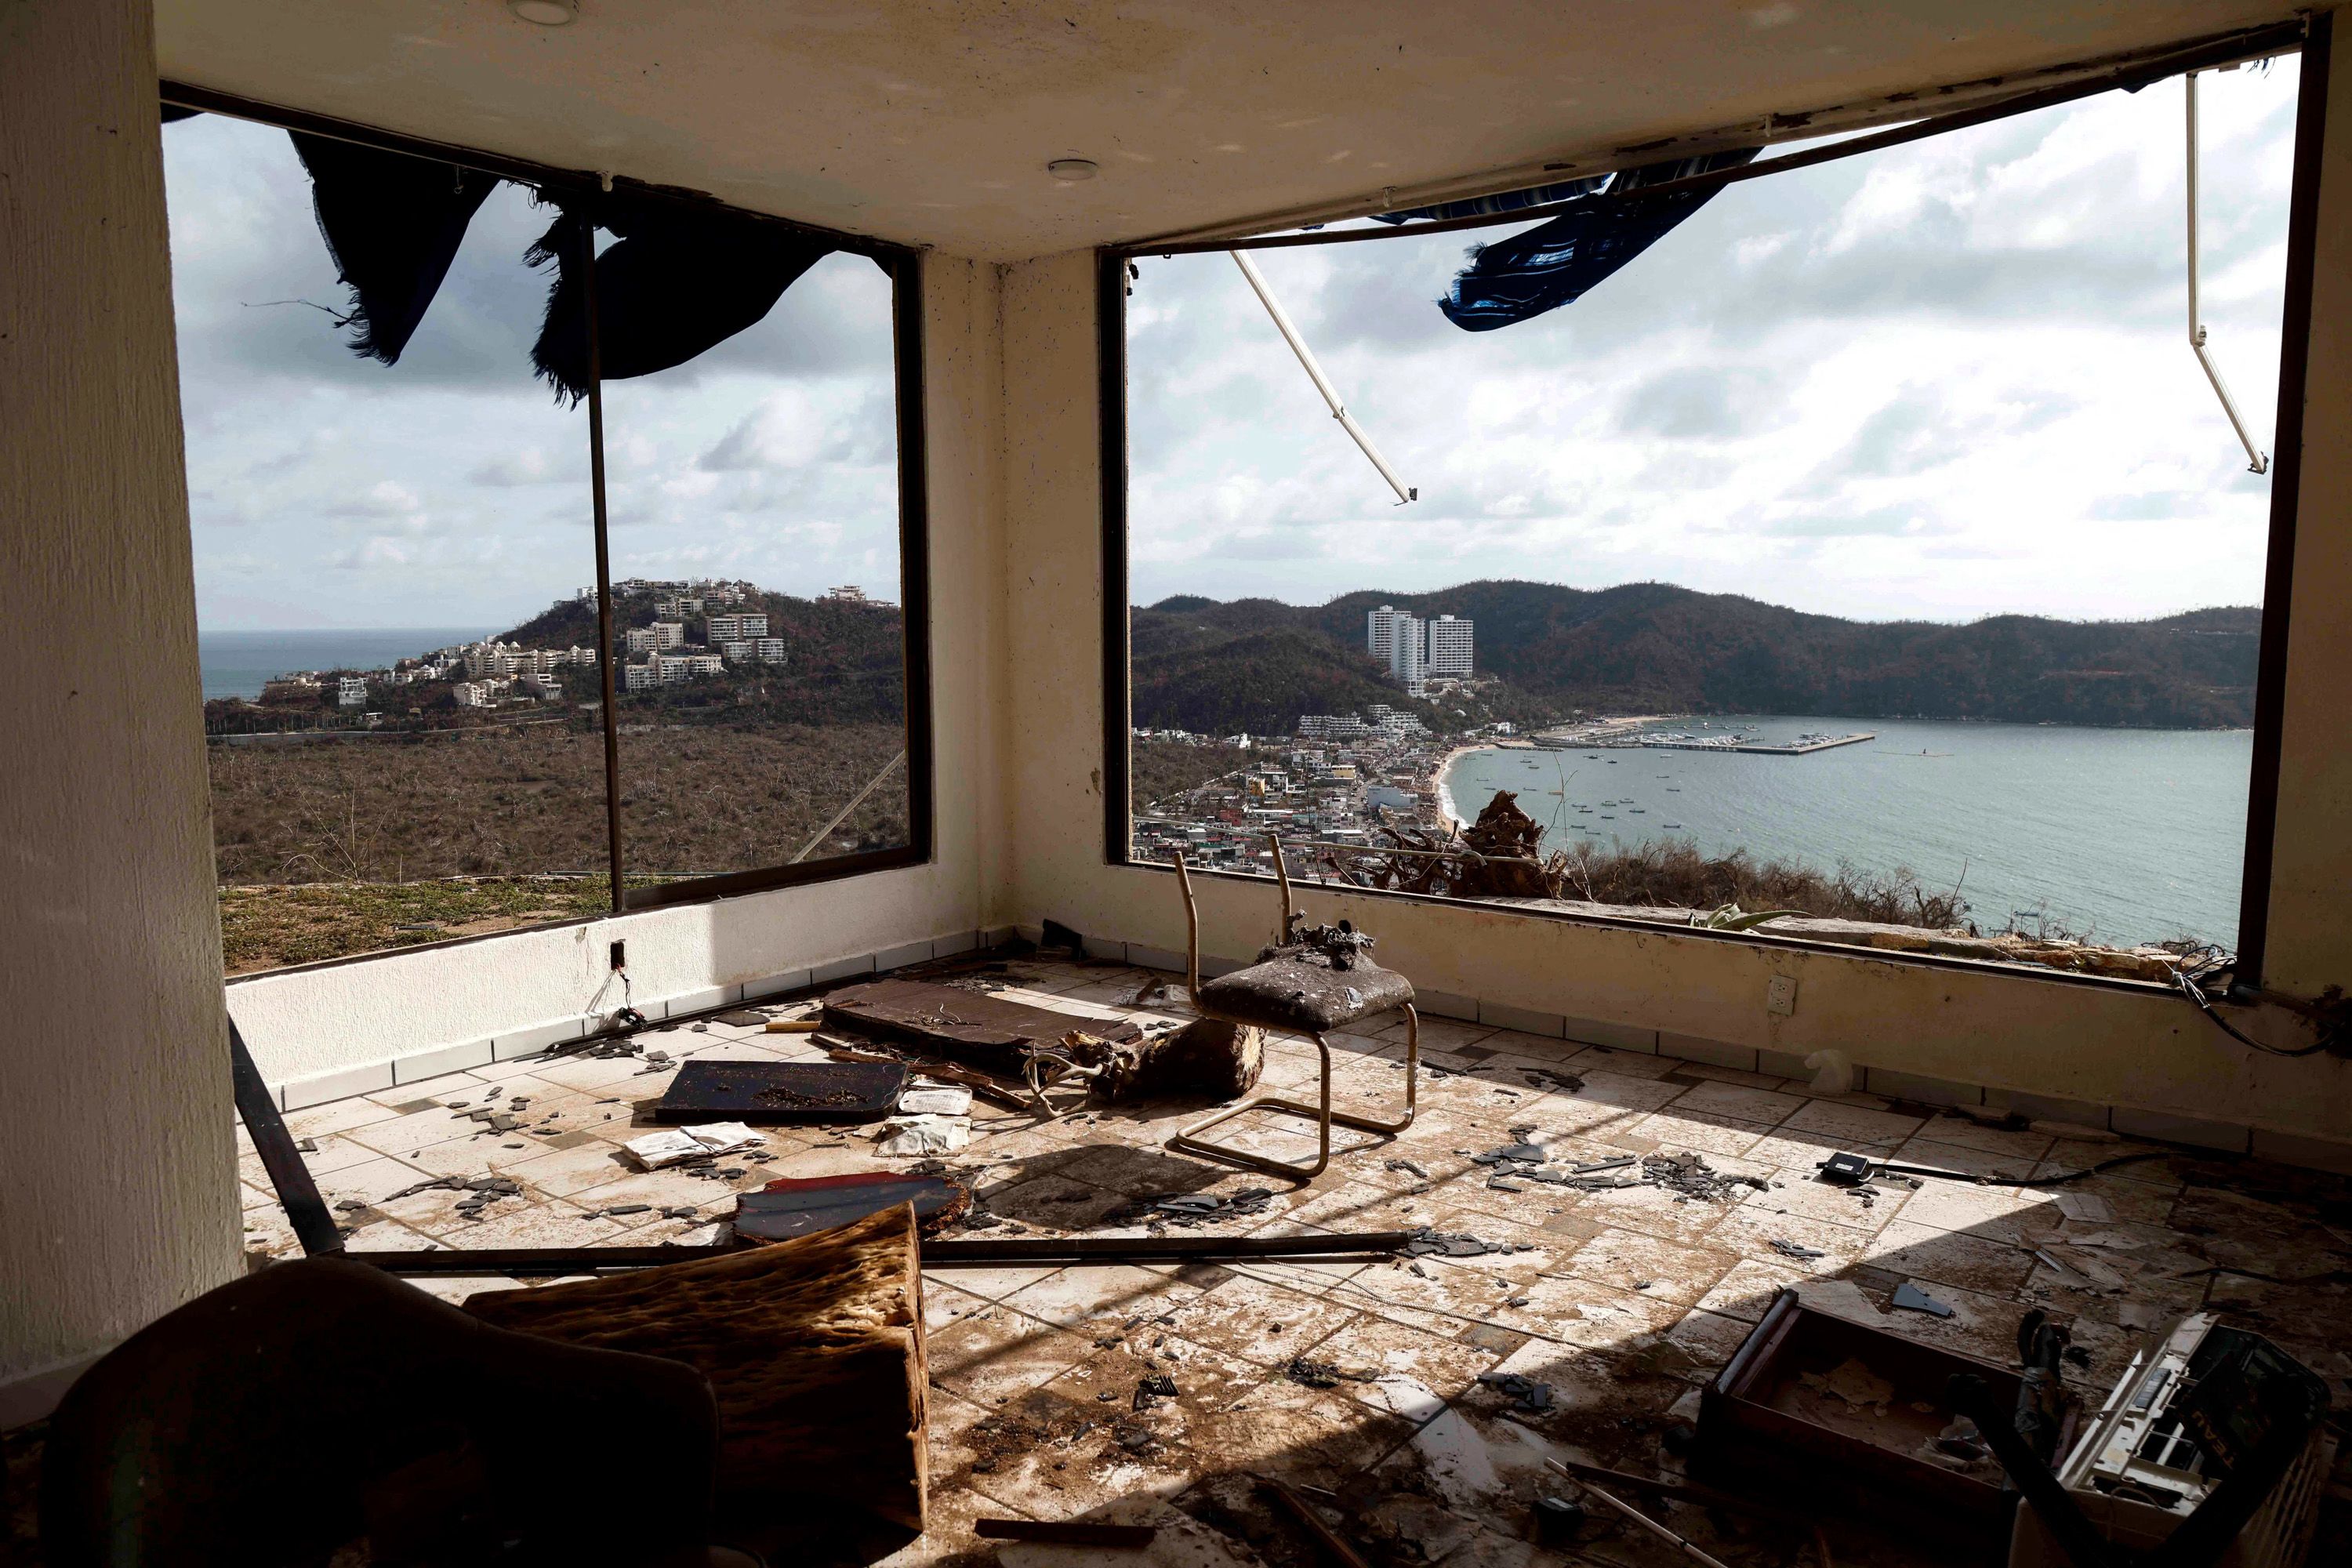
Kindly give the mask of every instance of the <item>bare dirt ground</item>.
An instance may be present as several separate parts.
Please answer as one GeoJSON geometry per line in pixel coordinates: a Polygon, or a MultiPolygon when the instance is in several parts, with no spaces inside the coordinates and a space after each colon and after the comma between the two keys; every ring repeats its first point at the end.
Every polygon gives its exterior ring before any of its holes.
{"type": "MultiPolygon", "coordinates": [[[[544,725],[278,746],[213,746],[209,753],[215,843],[228,972],[239,973],[592,913],[607,904],[606,817],[601,737],[593,730],[544,725]]],[[[897,725],[753,728],[686,725],[625,729],[620,740],[625,872],[632,883],[757,868],[785,863],[890,763],[906,743],[897,725]]],[[[901,762],[809,858],[908,842],[908,779],[901,762]]]]}

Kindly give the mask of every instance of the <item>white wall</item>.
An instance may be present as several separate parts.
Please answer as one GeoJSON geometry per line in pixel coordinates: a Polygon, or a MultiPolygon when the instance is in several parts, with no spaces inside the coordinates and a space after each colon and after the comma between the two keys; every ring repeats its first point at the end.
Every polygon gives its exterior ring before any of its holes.
{"type": "Polygon", "coordinates": [[[152,47],[146,0],[14,0],[0,11],[0,624],[16,629],[0,710],[11,753],[0,773],[0,856],[10,917],[0,984],[0,1426],[31,1374],[76,1362],[236,1271],[237,1200],[204,757],[152,47]]]}

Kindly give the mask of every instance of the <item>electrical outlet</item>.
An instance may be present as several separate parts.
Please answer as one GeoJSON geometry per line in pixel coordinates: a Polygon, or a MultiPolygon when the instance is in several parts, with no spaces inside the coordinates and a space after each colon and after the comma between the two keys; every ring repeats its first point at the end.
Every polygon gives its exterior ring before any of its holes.
{"type": "Polygon", "coordinates": [[[610,943],[609,954],[611,970],[617,972],[625,968],[625,942],[617,940],[610,943]]]}
{"type": "Polygon", "coordinates": [[[1795,1010],[1797,993],[1797,982],[1792,976],[1776,975],[1771,978],[1768,986],[1767,1009],[1769,1014],[1784,1016],[1792,1016],[1795,1010]]]}

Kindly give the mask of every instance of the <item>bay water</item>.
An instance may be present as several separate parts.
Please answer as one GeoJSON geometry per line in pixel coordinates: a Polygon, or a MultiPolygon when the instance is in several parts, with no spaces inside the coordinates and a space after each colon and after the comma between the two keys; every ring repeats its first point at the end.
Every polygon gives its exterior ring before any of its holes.
{"type": "Polygon", "coordinates": [[[204,698],[257,698],[268,680],[290,672],[324,669],[390,668],[399,658],[414,658],[441,647],[478,640],[491,632],[479,626],[454,628],[247,630],[199,630],[198,640],[204,698]]]}
{"type": "Polygon", "coordinates": [[[1762,743],[1787,744],[1804,732],[1874,732],[1872,742],[1801,755],[1588,747],[1559,751],[1487,749],[1458,757],[1444,779],[1458,816],[1474,818],[1498,788],[1517,792],[1519,806],[1545,826],[1548,848],[1581,843],[1604,849],[1668,837],[1690,837],[1709,857],[1738,850],[1833,870],[1841,862],[1880,874],[1908,868],[1931,891],[1958,889],[1979,930],[2064,928],[2105,942],[2128,943],[2190,936],[2235,948],[2252,740],[2249,731],[2151,731],[1806,716],[1710,715],[1652,727],[1706,737],[1740,730],[1762,743]]]}

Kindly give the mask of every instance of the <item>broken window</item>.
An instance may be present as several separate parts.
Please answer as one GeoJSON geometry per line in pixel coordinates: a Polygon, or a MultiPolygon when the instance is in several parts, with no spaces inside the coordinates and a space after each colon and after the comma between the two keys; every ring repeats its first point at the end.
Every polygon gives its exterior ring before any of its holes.
{"type": "MultiPolygon", "coordinates": [[[[1135,254],[1105,271],[1125,360],[1128,814],[1112,825],[1113,857],[1266,875],[1278,836],[1295,873],[1389,890],[1536,902],[1616,917],[1823,934],[1828,918],[1935,935],[1937,950],[2074,964],[2081,949],[2141,949],[2106,972],[2162,974],[2157,943],[2205,956],[2237,946],[2270,498],[2184,336],[2184,91],[2179,77],[1790,172],[1645,195],[1651,187],[1750,163],[1746,150],[1548,187],[1541,223],[1421,233],[1482,205],[1392,215],[1378,240],[1135,254]]],[[[2250,430],[2273,427],[2297,100],[2294,58],[2200,75],[2202,321],[2250,430]]]]}
{"type": "Polygon", "coordinates": [[[831,238],[744,215],[226,117],[173,112],[165,139],[206,730],[227,968],[247,973],[859,868],[924,854],[910,749],[901,514],[920,518],[898,480],[899,258],[838,250],[831,238]]]}
{"type": "MultiPolygon", "coordinates": [[[[867,258],[802,246],[744,257],[752,309],[789,273],[790,289],[752,325],[683,363],[605,386],[616,634],[625,646],[618,702],[622,834],[628,862],[648,876],[687,879],[903,848],[911,843],[890,276],[867,258]],[[625,586],[638,579],[692,583],[688,589],[625,586]]],[[[683,236],[682,253],[706,268],[715,254],[702,236],[683,236]]]]}

